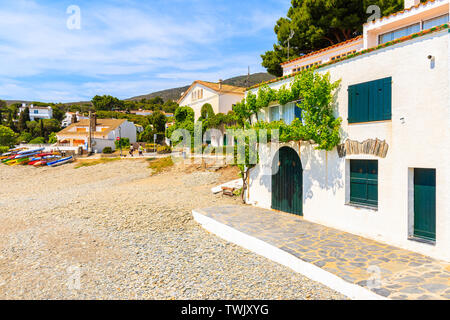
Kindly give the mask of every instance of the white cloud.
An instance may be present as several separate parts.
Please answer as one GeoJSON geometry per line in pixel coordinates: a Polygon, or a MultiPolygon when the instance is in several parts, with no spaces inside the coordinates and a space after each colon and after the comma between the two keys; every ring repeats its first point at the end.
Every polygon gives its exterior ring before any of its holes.
{"type": "Polygon", "coordinates": [[[268,13],[246,4],[251,9],[247,12],[234,12],[227,4],[197,0],[190,3],[178,2],[179,7],[170,1],[170,11],[167,7],[169,2],[156,1],[151,5],[131,1],[117,2],[115,6],[89,3],[81,5],[81,30],[69,30],[66,26],[67,15],[64,7],[55,4],[45,5],[40,2],[19,0],[5,4],[0,1],[0,98],[60,101],[86,100],[96,94],[107,93],[124,98],[185,84],[197,79],[215,81],[219,78],[225,78],[245,73],[247,65],[251,65],[253,71],[261,71],[259,52],[247,47],[235,48],[232,42],[234,37],[257,37],[263,29],[271,30],[280,13],[268,13]]]}

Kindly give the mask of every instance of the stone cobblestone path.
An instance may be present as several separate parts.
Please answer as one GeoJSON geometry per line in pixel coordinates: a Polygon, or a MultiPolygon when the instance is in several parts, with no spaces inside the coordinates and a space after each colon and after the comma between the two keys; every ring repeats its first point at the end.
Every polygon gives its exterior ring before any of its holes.
{"type": "Polygon", "coordinates": [[[450,299],[450,263],[443,262],[420,254],[381,243],[348,233],[306,221],[302,217],[248,206],[246,207],[230,205],[197,210],[195,211],[244,233],[257,238],[277,247],[297,257],[302,260],[313,264],[349,282],[369,289],[382,296],[392,299],[450,299]],[[379,272],[379,278],[374,278],[375,272],[379,272]]]}

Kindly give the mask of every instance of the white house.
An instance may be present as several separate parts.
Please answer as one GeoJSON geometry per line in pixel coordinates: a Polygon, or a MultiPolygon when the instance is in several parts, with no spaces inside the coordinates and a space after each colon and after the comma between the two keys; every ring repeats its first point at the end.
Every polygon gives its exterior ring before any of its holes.
{"type": "MultiPolygon", "coordinates": [[[[259,163],[251,172],[247,201],[254,205],[303,215],[305,219],[444,260],[450,261],[450,57],[449,0],[435,0],[424,3],[408,0],[401,12],[365,24],[363,36],[283,64],[285,76],[266,84],[275,89],[290,84],[296,71],[319,61],[317,73],[330,73],[331,81],[342,80],[334,106],[336,115],[342,118],[342,145],[329,152],[316,150],[309,142],[295,142],[263,148],[259,163]],[[276,153],[280,158],[275,163],[276,153]],[[337,54],[342,57],[333,60],[337,54]]],[[[272,104],[261,113],[260,120],[270,121],[282,119],[289,123],[296,117],[301,117],[301,112],[294,102],[284,106],[272,104]]],[[[258,86],[249,90],[256,95],[258,86]]]]}
{"type": "MultiPolygon", "coordinates": [[[[42,119],[52,119],[53,117],[53,111],[51,106],[45,107],[41,107],[35,106],[32,104],[28,107],[29,109],[29,113],[31,122],[32,121],[38,121],[42,119]]],[[[19,109],[19,116],[27,107],[27,106],[24,102],[21,107],[19,109]]]]}
{"type": "Polygon", "coordinates": [[[90,133],[90,120],[88,119],[81,120],[80,122],[74,123],[57,133],[58,144],[72,146],[83,146],[84,150],[87,150],[87,146],[90,134],[92,138],[92,148],[93,152],[102,152],[105,147],[110,147],[115,151],[115,141],[119,138],[128,138],[132,144],[136,142],[136,126],[131,122],[129,122],[125,119],[94,119],[92,121],[92,128],[90,133]]]}
{"type": "MultiPolygon", "coordinates": [[[[221,80],[217,83],[196,80],[185,93],[184,92],[178,102],[179,106],[187,106],[192,108],[195,113],[195,121],[201,116],[201,110],[204,104],[210,104],[215,114],[219,113],[226,114],[230,111],[232,111],[232,108],[236,103],[241,102],[245,95],[245,88],[223,84],[221,80]]],[[[223,138],[213,133],[205,137],[204,138],[204,142],[216,146],[222,145],[227,143],[227,137],[223,138]]]]}
{"type": "Polygon", "coordinates": [[[76,122],[78,122],[81,120],[89,119],[89,117],[81,115],[78,111],[76,112],[67,112],[65,113],[65,117],[62,121],[62,127],[66,127],[70,125],[74,122],[76,116],[76,122]]]}

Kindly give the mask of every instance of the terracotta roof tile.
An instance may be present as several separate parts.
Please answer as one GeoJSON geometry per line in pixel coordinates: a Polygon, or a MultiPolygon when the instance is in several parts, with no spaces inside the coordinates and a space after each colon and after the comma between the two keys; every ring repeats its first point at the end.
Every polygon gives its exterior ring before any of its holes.
{"type": "Polygon", "coordinates": [[[221,90],[219,87],[219,83],[207,82],[208,81],[195,80],[186,92],[182,95],[178,101],[179,104],[187,95],[196,84],[200,84],[213,90],[219,93],[223,93],[236,94],[244,96],[246,89],[246,88],[223,84],[221,90]]]}
{"type": "Polygon", "coordinates": [[[400,11],[382,17],[378,19],[376,19],[370,22],[367,22],[363,25],[367,25],[371,23],[375,23],[376,21],[380,21],[384,19],[386,19],[393,16],[396,16],[403,13],[411,11],[412,9],[419,8],[419,7],[427,5],[427,4],[435,2],[437,0],[429,0],[425,2],[422,2],[407,9],[404,9],[400,11]]]}
{"type": "MultiPolygon", "coordinates": [[[[113,130],[114,130],[127,120],[125,119],[97,119],[97,127],[108,127],[108,129],[104,131],[100,132],[94,132],[92,133],[94,137],[102,137],[107,135],[113,130]]],[[[57,133],[57,135],[62,136],[84,136],[88,134],[88,132],[71,132],[70,130],[77,127],[84,127],[89,128],[89,119],[83,119],[78,122],[74,123],[57,133]]]]}
{"type": "Polygon", "coordinates": [[[363,36],[361,35],[345,41],[336,44],[310,53],[294,59],[281,63],[281,65],[285,65],[290,63],[310,57],[315,55],[332,49],[343,45],[363,39],[363,36]]]}

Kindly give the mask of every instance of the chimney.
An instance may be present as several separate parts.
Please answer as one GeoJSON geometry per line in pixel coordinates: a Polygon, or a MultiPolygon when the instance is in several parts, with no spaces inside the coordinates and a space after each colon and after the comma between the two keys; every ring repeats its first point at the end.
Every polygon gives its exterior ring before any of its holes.
{"type": "Polygon", "coordinates": [[[222,86],[223,80],[221,79],[220,78],[218,82],[219,86],[219,90],[222,90],[222,86]]]}
{"type": "Polygon", "coordinates": [[[404,8],[407,9],[408,9],[419,4],[420,4],[420,0],[404,0],[404,8]]]}

